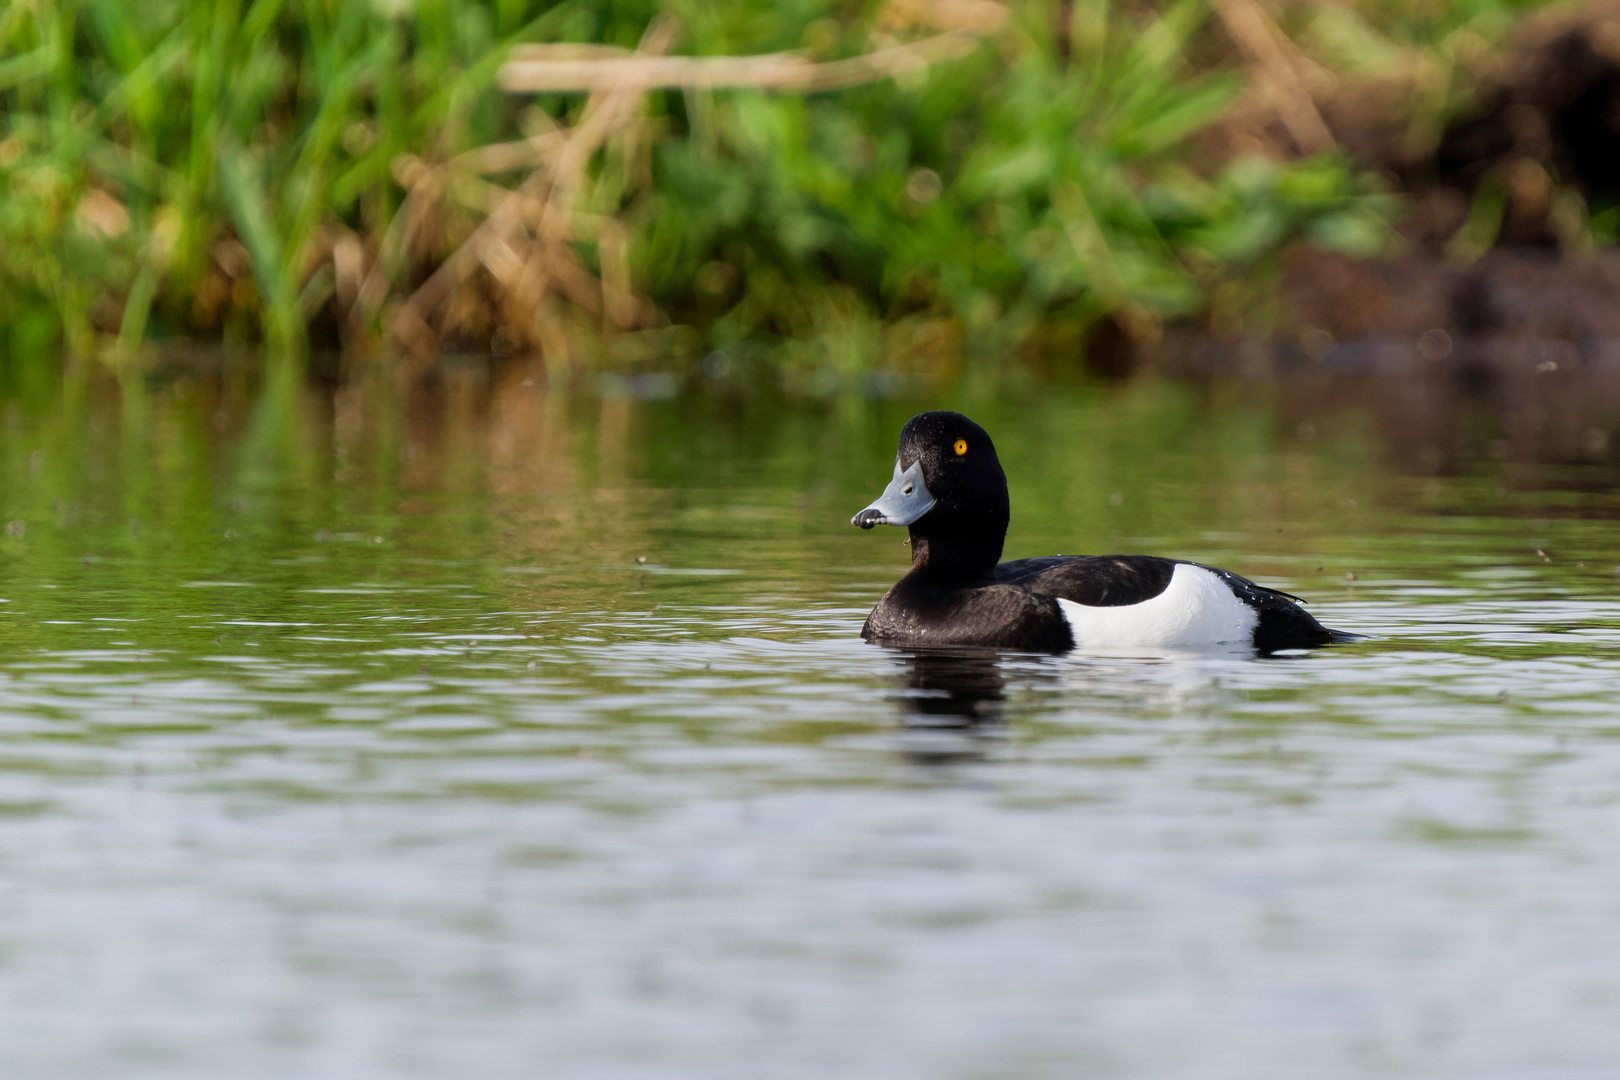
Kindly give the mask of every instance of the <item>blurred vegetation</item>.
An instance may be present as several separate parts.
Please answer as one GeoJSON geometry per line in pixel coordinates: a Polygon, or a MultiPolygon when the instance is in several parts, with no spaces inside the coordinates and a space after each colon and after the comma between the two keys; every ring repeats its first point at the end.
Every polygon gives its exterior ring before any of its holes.
{"type": "Polygon", "coordinates": [[[1361,255],[1386,249],[1402,203],[1338,146],[1312,143],[1288,117],[1355,79],[1400,84],[1400,137],[1430,142],[1527,5],[1510,1],[1293,3],[1279,26],[1253,2],[1134,4],[1094,0],[868,0],[620,0],[614,3],[539,0],[0,0],[0,344],[9,380],[37,357],[100,357],[127,366],[153,345],[180,340],[267,341],[269,354],[297,358],[310,343],[360,350],[538,352],[551,369],[686,357],[738,342],[788,343],[786,362],[841,371],[933,363],[975,337],[1001,345],[1074,339],[1105,317],[1134,338],[1151,338],[1167,320],[1209,320],[1261,306],[1277,254],[1298,237],[1361,255]],[[815,61],[853,57],[969,25],[982,38],[968,55],[851,88],[810,94],[736,88],[512,95],[496,81],[515,45],[568,43],[709,57],[799,50],[815,61]]]}

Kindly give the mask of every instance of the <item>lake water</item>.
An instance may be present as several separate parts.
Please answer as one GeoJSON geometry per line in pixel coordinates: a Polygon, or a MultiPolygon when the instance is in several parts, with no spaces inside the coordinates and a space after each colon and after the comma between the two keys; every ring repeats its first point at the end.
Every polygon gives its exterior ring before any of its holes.
{"type": "Polygon", "coordinates": [[[571,397],[476,367],[446,369],[425,393],[401,394],[383,379],[276,400],[235,376],[177,377],[140,387],[69,386],[0,405],[0,1075],[46,1077],[1076,1078],[1597,1077],[1620,1061],[1620,533],[1607,428],[1516,427],[1511,412],[1461,393],[1417,411],[1376,408],[1376,396],[1269,382],[959,389],[945,399],[991,429],[1012,482],[1010,555],[1146,551],[1211,561],[1306,596],[1322,621],[1372,638],[1299,658],[910,656],[858,641],[863,615],[908,563],[899,529],[860,533],[846,523],[888,480],[898,428],[924,399],[795,401],[715,387],[666,399],[668,384],[615,383],[571,397]]]}

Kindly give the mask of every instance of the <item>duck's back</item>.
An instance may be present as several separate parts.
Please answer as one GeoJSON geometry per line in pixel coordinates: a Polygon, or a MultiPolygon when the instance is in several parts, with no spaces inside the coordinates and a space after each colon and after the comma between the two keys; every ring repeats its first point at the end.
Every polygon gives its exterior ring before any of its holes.
{"type": "Polygon", "coordinates": [[[1170,584],[1178,561],[1154,556],[1063,556],[1059,555],[1002,562],[996,566],[995,575],[997,582],[1022,586],[1036,592],[1091,607],[1113,607],[1140,604],[1162,595],[1170,584]]]}
{"type": "Polygon", "coordinates": [[[996,581],[1055,598],[1069,621],[1077,647],[1251,645],[1263,654],[1281,649],[1314,647],[1329,642],[1334,636],[1299,605],[1297,599],[1227,571],[1190,562],[1154,556],[1054,556],[1003,562],[996,567],[996,581]]]}

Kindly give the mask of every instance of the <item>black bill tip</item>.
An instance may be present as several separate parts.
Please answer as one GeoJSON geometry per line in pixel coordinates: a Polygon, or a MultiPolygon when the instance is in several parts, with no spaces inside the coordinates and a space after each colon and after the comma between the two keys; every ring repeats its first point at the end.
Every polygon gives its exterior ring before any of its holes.
{"type": "Polygon", "coordinates": [[[851,518],[851,524],[864,530],[868,530],[887,522],[887,518],[882,511],[872,507],[867,507],[851,518]]]}

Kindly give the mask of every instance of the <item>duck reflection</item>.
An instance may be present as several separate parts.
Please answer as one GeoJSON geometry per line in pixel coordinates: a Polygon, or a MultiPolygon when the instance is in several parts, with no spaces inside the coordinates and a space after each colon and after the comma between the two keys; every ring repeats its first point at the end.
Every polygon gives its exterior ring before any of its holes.
{"type": "Polygon", "coordinates": [[[907,657],[906,693],[902,697],[902,722],[909,728],[971,728],[1002,724],[1006,681],[1001,671],[1000,654],[994,650],[914,652],[907,657]]]}
{"type": "Polygon", "coordinates": [[[905,691],[900,695],[901,723],[906,735],[905,754],[914,760],[931,764],[984,756],[984,740],[1003,734],[1006,683],[1000,654],[994,650],[963,650],[910,652],[906,657],[905,691]]]}

